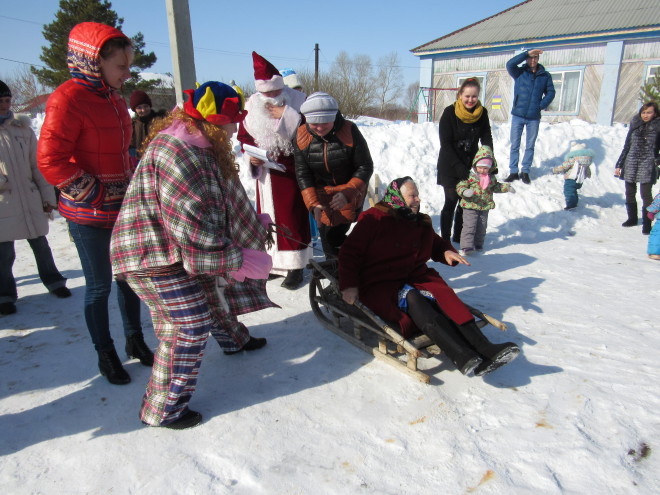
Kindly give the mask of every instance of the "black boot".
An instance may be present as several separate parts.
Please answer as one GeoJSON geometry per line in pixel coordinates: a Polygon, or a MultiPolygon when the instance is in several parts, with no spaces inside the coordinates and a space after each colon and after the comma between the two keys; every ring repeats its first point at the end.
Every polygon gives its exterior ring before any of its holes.
{"type": "Polygon", "coordinates": [[[125,350],[128,358],[135,358],[139,360],[142,365],[152,367],[154,360],[154,355],[145,342],[142,334],[134,334],[136,335],[129,336],[126,341],[125,350]]]}
{"type": "Polygon", "coordinates": [[[499,344],[491,343],[483,334],[475,322],[470,322],[459,327],[461,334],[478,353],[485,358],[484,362],[475,369],[475,375],[479,376],[492,371],[510,362],[517,357],[520,351],[519,347],[515,344],[510,342],[499,344]]]}
{"type": "Polygon", "coordinates": [[[267,338],[257,338],[250,336],[250,338],[246,344],[240,349],[236,351],[224,351],[224,354],[228,355],[232,355],[244,351],[250,351],[259,349],[265,346],[267,342],[267,338]]]}
{"type": "Polygon", "coordinates": [[[113,347],[109,349],[98,351],[99,360],[98,364],[101,375],[105,376],[111,384],[119,385],[128,384],[131,380],[129,375],[124,369],[115,349],[113,347]]]}
{"type": "Polygon", "coordinates": [[[652,221],[647,215],[646,209],[643,206],[642,211],[642,234],[647,235],[649,235],[651,231],[652,227],[652,221]]]}
{"type": "Polygon", "coordinates": [[[422,332],[426,335],[435,343],[436,343],[455,365],[462,374],[467,375],[473,371],[476,367],[482,363],[482,358],[464,342],[458,334],[444,325],[444,317],[434,323],[425,325],[422,332]]]}
{"type": "Polygon", "coordinates": [[[637,203],[633,202],[634,203],[626,203],[626,207],[628,218],[625,222],[621,223],[623,227],[628,227],[637,226],[638,222],[637,203]]]}
{"type": "Polygon", "coordinates": [[[303,280],[303,269],[296,269],[292,270],[289,270],[285,279],[282,283],[281,286],[289,290],[293,290],[299,287],[303,280]]]}

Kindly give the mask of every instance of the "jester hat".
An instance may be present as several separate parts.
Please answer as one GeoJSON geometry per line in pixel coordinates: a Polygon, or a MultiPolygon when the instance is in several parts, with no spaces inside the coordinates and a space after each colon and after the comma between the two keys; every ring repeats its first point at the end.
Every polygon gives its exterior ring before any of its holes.
{"type": "Polygon", "coordinates": [[[205,120],[214,125],[222,125],[234,123],[240,123],[248,113],[244,109],[244,101],[241,95],[232,87],[220,82],[211,81],[203,84],[196,89],[185,90],[184,93],[188,95],[188,99],[184,104],[184,111],[193,118],[200,120],[205,120]]]}

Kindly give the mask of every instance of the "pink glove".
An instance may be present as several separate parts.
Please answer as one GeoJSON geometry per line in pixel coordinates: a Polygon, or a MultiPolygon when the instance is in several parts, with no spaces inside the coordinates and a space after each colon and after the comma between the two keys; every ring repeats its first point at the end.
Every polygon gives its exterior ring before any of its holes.
{"type": "Polygon", "coordinates": [[[264,252],[246,248],[242,248],[243,259],[243,263],[240,269],[234,272],[229,273],[236,281],[243,282],[245,278],[258,279],[267,279],[272,267],[272,260],[271,256],[264,252]]]}
{"type": "Polygon", "coordinates": [[[651,213],[652,212],[647,212],[647,216],[649,219],[654,220],[655,218],[655,214],[651,213]]]}
{"type": "Polygon", "coordinates": [[[270,215],[267,213],[263,213],[261,214],[257,214],[257,217],[260,222],[264,228],[268,229],[269,224],[272,223],[272,219],[270,215]]]}

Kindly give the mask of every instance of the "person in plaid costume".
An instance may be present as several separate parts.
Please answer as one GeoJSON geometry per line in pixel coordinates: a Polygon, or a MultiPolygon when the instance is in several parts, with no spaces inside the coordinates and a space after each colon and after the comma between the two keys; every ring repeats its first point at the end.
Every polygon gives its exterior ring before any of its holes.
{"type": "Polygon", "coordinates": [[[208,337],[212,335],[227,354],[258,349],[266,344],[266,339],[251,337],[247,328],[236,319],[238,315],[270,307],[278,307],[266,295],[266,280],[273,263],[265,250],[268,218],[259,218],[252,207],[240,181],[231,148],[230,138],[245,115],[242,98],[232,87],[218,82],[208,82],[194,90],[187,90],[188,98],[184,106],[154,125],[146,148],[128,189],[112,235],[111,256],[114,271],[124,278],[150,309],[155,331],[160,341],[140,413],[143,424],[179,429],[190,427],[201,422],[201,415],[187,407],[195,388],[198,371],[208,337]]]}

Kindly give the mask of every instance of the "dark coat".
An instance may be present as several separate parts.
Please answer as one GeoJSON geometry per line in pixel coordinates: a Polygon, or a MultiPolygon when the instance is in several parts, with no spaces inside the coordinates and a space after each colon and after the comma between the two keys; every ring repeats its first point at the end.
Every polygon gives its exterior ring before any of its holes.
{"type": "Polygon", "coordinates": [[[132,128],[133,132],[129,151],[133,156],[141,157],[141,153],[138,151],[146,137],[147,137],[154,119],[162,117],[166,115],[166,112],[161,110],[157,112],[152,109],[151,113],[145,117],[138,117],[136,113],[132,120],[132,128]]]}
{"type": "Polygon", "coordinates": [[[398,323],[404,336],[409,337],[418,330],[409,316],[398,308],[398,291],[407,283],[417,288],[427,290],[433,294],[444,313],[457,324],[461,325],[473,320],[473,316],[454,292],[445,282],[435,269],[427,267],[428,259],[446,264],[444,253],[448,250],[455,251],[451,244],[435,234],[429,216],[417,221],[403,218],[393,209],[381,202],[359,215],[359,220],[342,246],[339,253],[339,278],[340,290],[358,286],[360,301],[387,321],[398,323]]]}
{"type": "Polygon", "coordinates": [[[657,167],[660,154],[660,116],[649,122],[644,122],[638,114],[630,121],[630,126],[623,149],[615,168],[621,168],[622,172],[619,177],[627,182],[656,184],[658,176],[658,171],[657,167]]]}
{"type": "Polygon", "coordinates": [[[296,171],[296,177],[301,190],[312,187],[335,186],[345,184],[354,177],[368,183],[373,172],[373,163],[367,143],[355,124],[346,120],[338,113],[333,129],[324,137],[320,137],[312,133],[306,125],[301,126],[298,131],[297,139],[294,143],[296,171]]]}
{"type": "Polygon", "coordinates": [[[514,100],[512,106],[511,114],[523,118],[531,120],[541,120],[541,110],[545,110],[552,102],[555,96],[555,91],[551,76],[540,63],[535,73],[526,63],[522,67],[518,67],[519,64],[525,61],[528,56],[528,52],[526,51],[512,58],[506,63],[506,67],[509,74],[515,80],[514,85],[514,100]]]}
{"type": "Polygon", "coordinates": [[[319,205],[325,207],[321,219],[323,224],[331,226],[353,222],[362,207],[368,184],[373,172],[373,164],[367,143],[355,124],[344,119],[338,112],[333,127],[329,133],[322,137],[313,133],[306,124],[299,127],[294,145],[295,167],[296,178],[306,206],[309,211],[319,205]],[[349,202],[340,210],[332,210],[329,206],[332,196],[341,192],[349,202]]]}
{"type": "Polygon", "coordinates": [[[467,125],[456,116],[454,104],[445,108],[439,123],[440,149],[437,165],[437,184],[454,189],[459,181],[467,179],[471,169],[472,161],[478,150],[479,144],[494,147],[488,113],[485,107],[479,121],[467,125]]]}

